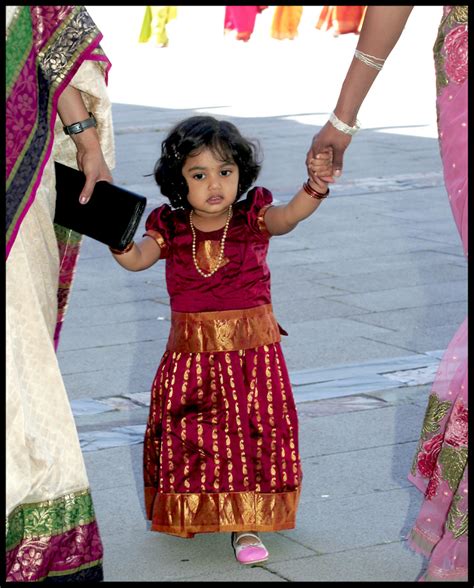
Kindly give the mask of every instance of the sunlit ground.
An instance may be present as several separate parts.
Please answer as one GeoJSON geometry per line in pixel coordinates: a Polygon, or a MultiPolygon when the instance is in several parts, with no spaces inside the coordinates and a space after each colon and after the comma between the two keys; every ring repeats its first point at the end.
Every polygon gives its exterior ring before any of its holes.
{"type": "MultiPolygon", "coordinates": [[[[274,7],[270,7],[258,16],[253,37],[246,44],[223,34],[224,7],[179,6],[177,19],[169,25],[169,47],[157,48],[152,40],[145,45],[138,42],[145,6],[86,6],[104,35],[102,45],[113,65],[110,75],[109,89],[112,102],[166,108],[206,110],[218,114],[248,117],[287,116],[304,124],[319,125],[325,122],[334,105],[358,39],[354,34],[342,35],[337,38],[314,27],[322,6],[304,6],[298,38],[293,41],[272,40],[270,33],[274,7]]],[[[442,11],[442,6],[415,6],[398,44],[388,59],[359,113],[359,118],[364,128],[379,128],[384,131],[427,137],[436,137],[435,87],[432,49],[442,11]]]]}

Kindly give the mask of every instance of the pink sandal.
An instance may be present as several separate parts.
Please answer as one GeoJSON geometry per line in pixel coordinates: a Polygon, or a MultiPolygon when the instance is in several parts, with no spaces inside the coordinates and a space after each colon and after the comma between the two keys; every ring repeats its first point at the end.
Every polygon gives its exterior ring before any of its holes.
{"type": "Polygon", "coordinates": [[[264,562],[268,560],[269,554],[258,535],[250,532],[245,532],[238,534],[232,532],[231,539],[237,561],[242,564],[247,565],[255,564],[264,562]],[[244,537],[250,537],[254,539],[254,542],[247,544],[239,545],[239,540],[244,537]]]}

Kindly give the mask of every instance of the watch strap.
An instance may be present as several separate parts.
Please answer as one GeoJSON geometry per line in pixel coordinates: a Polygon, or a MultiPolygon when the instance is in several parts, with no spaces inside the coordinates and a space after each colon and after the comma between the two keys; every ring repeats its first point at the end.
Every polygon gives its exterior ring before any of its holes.
{"type": "Polygon", "coordinates": [[[86,129],[92,127],[97,127],[97,122],[93,114],[94,113],[89,112],[89,118],[85,120],[74,123],[70,125],[65,125],[63,128],[65,134],[68,135],[78,134],[82,132],[86,129]]]}

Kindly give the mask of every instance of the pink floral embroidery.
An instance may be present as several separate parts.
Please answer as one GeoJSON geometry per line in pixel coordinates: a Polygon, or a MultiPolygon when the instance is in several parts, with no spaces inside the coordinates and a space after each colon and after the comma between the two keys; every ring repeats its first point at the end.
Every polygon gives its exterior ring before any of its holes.
{"type": "Polygon", "coordinates": [[[14,164],[25,145],[30,135],[34,128],[36,120],[36,104],[37,96],[35,87],[31,93],[30,91],[32,75],[26,66],[20,74],[11,94],[7,99],[5,111],[5,119],[6,141],[8,146],[13,146],[12,151],[8,150],[7,165],[7,177],[9,177],[14,164]]]}
{"type": "Polygon", "coordinates": [[[432,476],[435,469],[438,456],[441,449],[443,439],[443,435],[440,434],[435,436],[424,444],[419,456],[417,465],[419,471],[423,477],[429,478],[432,476]]]}
{"type": "Polygon", "coordinates": [[[440,473],[440,469],[437,464],[430,479],[425,492],[425,497],[429,500],[436,496],[437,490],[441,480],[440,473]]]}
{"type": "Polygon", "coordinates": [[[468,68],[468,34],[467,25],[463,24],[452,29],[446,36],[444,44],[445,57],[445,66],[446,74],[450,81],[457,83],[461,83],[467,78],[468,68]]]}
{"type": "Polygon", "coordinates": [[[17,103],[18,110],[20,114],[28,115],[30,118],[34,117],[35,111],[35,105],[33,99],[30,95],[24,94],[20,96],[19,95],[17,103]]]}
{"type": "Polygon", "coordinates": [[[458,447],[462,446],[467,447],[468,441],[468,410],[461,402],[457,402],[454,407],[448,426],[446,427],[445,442],[454,447],[458,447]]]}

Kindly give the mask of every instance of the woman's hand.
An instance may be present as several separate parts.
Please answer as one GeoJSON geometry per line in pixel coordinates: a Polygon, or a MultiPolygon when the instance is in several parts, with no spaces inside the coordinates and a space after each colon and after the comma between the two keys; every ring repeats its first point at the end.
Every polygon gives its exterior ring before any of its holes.
{"type": "Polygon", "coordinates": [[[77,148],[76,158],[79,169],[86,175],[86,181],[79,197],[81,204],[87,203],[92,195],[96,182],[100,180],[105,180],[112,183],[113,179],[110,171],[105,161],[95,129],[88,129],[73,137],[77,148]]]}
{"type": "Polygon", "coordinates": [[[342,173],[344,152],[351,141],[352,136],[338,130],[328,121],[322,128],[313,138],[312,144],[307,154],[306,163],[311,179],[315,180],[316,176],[314,168],[310,167],[311,160],[316,159],[317,153],[322,153],[328,149],[332,149],[332,174],[325,176],[320,175],[325,182],[334,183],[334,177],[340,177],[342,173]]]}
{"type": "MultiPolygon", "coordinates": [[[[95,127],[89,127],[81,132],[70,135],[77,149],[76,159],[79,169],[86,175],[86,181],[79,197],[80,202],[84,204],[88,202],[94,190],[95,183],[100,180],[113,181],[110,171],[105,161],[100,144],[99,136],[95,127]]],[[[64,125],[70,125],[78,121],[83,121],[87,119],[89,114],[82,99],[80,91],[76,88],[70,85],[64,89],[59,98],[58,103],[58,112],[64,125]]]]}

